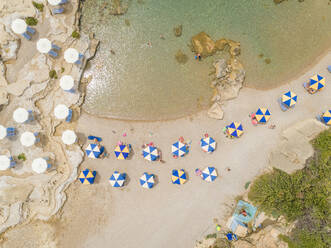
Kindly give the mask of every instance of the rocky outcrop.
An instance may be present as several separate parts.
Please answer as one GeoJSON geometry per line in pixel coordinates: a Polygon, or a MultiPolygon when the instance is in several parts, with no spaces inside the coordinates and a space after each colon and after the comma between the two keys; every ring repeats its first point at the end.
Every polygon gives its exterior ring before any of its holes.
{"type": "Polygon", "coordinates": [[[290,174],[304,167],[307,159],[313,156],[314,150],[310,142],[313,139],[321,132],[327,129],[327,126],[316,120],[312,119],[308,119],[297,123],[284,130],[281,135],[282,139],[280,143],[271,153],[269,160],[269,165],[284,171],[290,174]]]}
{"type": "Polygon", "coordinates": [[[191,41],[193,50],[195,53],[199,54],[203,57],[206,57],[214,54],[215,50],[215,44],[214,42],[209,35],[204,32],[202,32],[192,37],[191,41]]]}

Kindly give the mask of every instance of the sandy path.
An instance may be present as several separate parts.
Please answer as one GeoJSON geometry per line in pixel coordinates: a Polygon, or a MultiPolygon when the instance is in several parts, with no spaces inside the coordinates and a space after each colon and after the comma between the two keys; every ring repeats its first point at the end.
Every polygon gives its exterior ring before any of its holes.
{"type": "MultiPolygon", "coordinates": [[[[245,183],[251,180],[268,165],[268,156],[279,140],[279,134],[284,128],[298,121],[313,117],[322,111],[331,108],[331,74],[325,69],[331,62],[331,51],[319,63],[297,79],[279,88],[267,91],[260,91],[244,88],[238,98],[224,105],[225,117],[223,121],[210,120],[204,112],[192,117],[174,121],[149,123],[120,121],[100,119],[83,114],[79,120],[78,129],[80,133],[99,135],[103,137],[105,146],[111,154],[110,158],[102,160],[87,159],[80,168],[96,169],[99,175],[98,185],[76,187],[75,191],[69,191],[69,201],[75,195],[84,193],[87,189],[111,187],[107,180],[114,170],[128,173],[130,180],[128,185],[123,189],[110,189],[107,199],[101,194],[97,194],[88,202],[81,202],[84,209],[89,209],[90,216],[85,220],[72,218],[62,231],[60,241],[61,247],[75,247],[63,241],[68,239],[75,243],[81,236],[75,227],[85,225],[84,230],[89,233],[88,237],[82,239],[77,247],[108,247],[134,248],[193,247],[196,239],[200,239],[205,235],[214,231],[214,218],[222,219],[231,210],[228,206],[232,204],[235,196],[243,193],[245,183]],[[275,130],[271,130],[264,126],[253,127],[248,117],[248,113],[256,110],[260,106],[267,106],[273,114],[270,122],[277,126],[275,130]],[[157,163],[152,165],[140,157],[141,145],[152,140],[162,149],[165,164],[157,163]],[[302,83],[317,72],[326,77],[327,83],[325,90],[314,95],[310,95],[302,88],[302,83]],[[134,157],[129,161],[116,161],[111,150],[119,139],[131,143],[135,151],[134,157]],[[170,145],[182,135],[186,140],[192,140],[192,147],[188,156],[176,160],[171,157],[170,145]],[[280,110],[276,99],[289,88],[298,94],[298,103],[295,108],[284,113],[280,110]],[[233,121],[242,121],[245,133],[240,139],[231,140],[225,138],[221,131],[224,126],[233,121]],[[221,177],[212,183],[206,183],[194,175],[194,169],[198,167],[203,168],[207,166],[216,166],[221,177]],[[199,140],[206,131],[219,142],[217,151],[210,155],[202,152],[199,146],[199,140]],[[156,174],[159,182],[152,191],[144,189],[138,185],[139,176],[146,171],[156,174]],[[183,168],[189,173],[189,180],[185,185],[175,186],[170,183],[170,173],[173,168],[183,168]],[[92,222],[87,221],[101,215],[106,224],[94,227],[92,222]],[[92,209],[100,209],[99,204],[106,204],[110,206],[103,214],[92,209]],[[124,132],[128,134],[125,138],[121,137],[124,132]],[[226,167],[231,167],[231,172],[226,171],[226,167]]],[[[63,215],[67,218],[78,215],[79,209],[65,206],[63,215]]],[[[79,206],[79,197],[75,197],[76,205],[79,206]]]]}

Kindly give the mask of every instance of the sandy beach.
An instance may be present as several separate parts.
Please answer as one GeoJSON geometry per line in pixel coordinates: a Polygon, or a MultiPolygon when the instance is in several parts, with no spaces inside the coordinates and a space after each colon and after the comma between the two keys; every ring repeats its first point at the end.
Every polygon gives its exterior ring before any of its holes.
{"type": "Polygon", "coordinates": [[[105,147],[110,153],[110,157],[102,160],[85,159],[80,169],[89,168],[98,171],[97,185],[82,186],[76,182],[68,189],[68,201],[63,209],[61,217],[66,223],[58,235],[60,247],[102,247],[106,244],[112,244],[112,247],[170,247],[193,247],[196,240],[202,239],[205,235],[214,231],[216,218],[220,223],[228,216],[234,203],[234,198],[244,192],[244,185],[269,166],[268,160],[270,153],[280,141],[280,133],[292,124],[311,118],[330,107],[331,88],[327,86],[323,91],[313,95],[308,94],[301,85],[312,75],[318,73],[326,77],[327,83],[331,78],[330,73],[325,69],[331,60],[330,51],[319,63],[288,84],[272,90],[262,91],[244,88],[237,99],[228,102],[224,107],[225,117],[220,121],[208,119],[205,112],[179,120],[164,122],[127,122],[97,118],[86,114],[82,115],[78,123],[78,131],[83,134],[93,134],[103,137],[105,147]],[[269,123],[277,125],[273,131],[265,126],[253,127],[247,115],[261,106],[268,107],[273,115],[269,123]],[[152,140],[162,150],[165,163],[149,163],[140,157],[141,145],[152,140]],[[192,141],[190,152],[185,158],[172,159],[170,146],[180,136],[192,141]],[[111,151],[120,139],[133,145],[134,155],[132,159],[127,161],[117,161],[111,151]],[[296,107],[286,112],[281,112],[276,98],[289,89],[298,94],[298,103],[296,107]],[[242,122],[245,133],[240,139],[226,139],[221,130],[224,126],[234,120],[242,122]],[[220,176],[214,183],[206,183],[194,174],[195,168],[203,168],[207,166],[215,166],[220,176]],[[111,188],[108,179],[114,170],[128,173],[130,179],[128,185],[122,189],[111,188]],[[218,142],[217,150],[212,154],[204,154],[199,146],[199,140],[206,131],[218,142]],[[170,173],[173,168],[183,168],[189,173],[189,180],[184,186],[174,186],[170,181],[170,173]],[[159,183],[151,190],[140,188],[138,179],[144,171],[156,174],[159,183]]]}

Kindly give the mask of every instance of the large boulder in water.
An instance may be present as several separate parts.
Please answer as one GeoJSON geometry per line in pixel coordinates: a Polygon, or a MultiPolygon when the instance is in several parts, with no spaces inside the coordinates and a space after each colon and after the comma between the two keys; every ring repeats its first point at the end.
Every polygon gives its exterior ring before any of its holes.
{"type": "Polygon", "coordinates": [[[191,43],[192,43],[193,50],[195,53],[199,53],[202,57],[204,57],[212,55],[215,51],[215,42],[211,39],[209,35],[204,32],[200,32],[200,33],[192,37],[191,43]]]}

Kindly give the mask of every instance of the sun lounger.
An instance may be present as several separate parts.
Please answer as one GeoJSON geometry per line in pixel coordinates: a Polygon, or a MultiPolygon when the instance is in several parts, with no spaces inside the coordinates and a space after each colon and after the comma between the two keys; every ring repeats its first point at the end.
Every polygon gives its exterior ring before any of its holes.
{"type": "Polygon", "coordinates": [[[16,163],[12,156],[8,159],[10,159],[10,168],[14,167],[16,164],[16,163]]]}
{"type": "Polygon", "coordinates": [[[88,135],[88,139],[91,140],[97,139],[98,142],[101,142],[102,140],[102,138],[95,136],[90,135],[89,137],[88,135]]]}
{"type": "Polygon", "coordinates": [[[330,73],[331,73],[331,65],[329,65],[328,68],[327,68],[330,73]]]}
{"type": "Polygon", "coordinates": [[[34,121],[34,117],[33,112],[32,110],[28,110],[29,116],[28,120],[29,122],[34,121]]]}
{"type": "Polygon", "coordinates": [[[282,97],[278,98],[278,100],[280,107],[282,111],[287,111],[288,109],[282,102],[281,98],[282,97]]]}
{"type": "Polygon", "coordinates": [[[80,54],[79,53],[79,58],[75,63],[75,64],[80,65],[81,64],[84,57],[84,55],[80,54]]]}
{"type": "Polygon", "coordinates": [[[53,14],[62,14],[64,12],[64,8],[55,8],[52,10],[53,14]]]}
{"type": "Polygon", "coordinates": [[[27,40],[31,40],[31,36],[28,35],[26,31],[25,33],[22,34],[24,38],[25,37],[27,40]]]}
{"type": "Polygon", "coordinates": [[[67,0],[63,0],[59,3],[61,4],[59,5],[67,3],[69,1],[67,0]]]}
{"type": "Polygon", "coordinates": [[[54,44],[52,44],[52,49],[58,50],[58,51],[62,49],[58,46],[54,44]]]}
{"type": "Polygon", "coordinates": [[[27,32],[29,32],[31,34],[35,34],[35,29],[31,28],[32,27],[27,26],[27,32]]]}
{"type": "Polygon", "coordinates": [[[66,119],[66,122],[70,122],[72,118],[72,111],[73,110],[69,109],[69,113],[66,119]]]}
{"type": "Polygon", "coordinates": [[[17,135],[16,134],[16,129],[13,127],[8,127],[7,130],[7,136],[9,137],[17,135]]]}
{"type": "Polygon", "coordinates": [[[53,57],[57,57],[58,55],[55,51],[51,50],[47,53],[53,57]]]}

